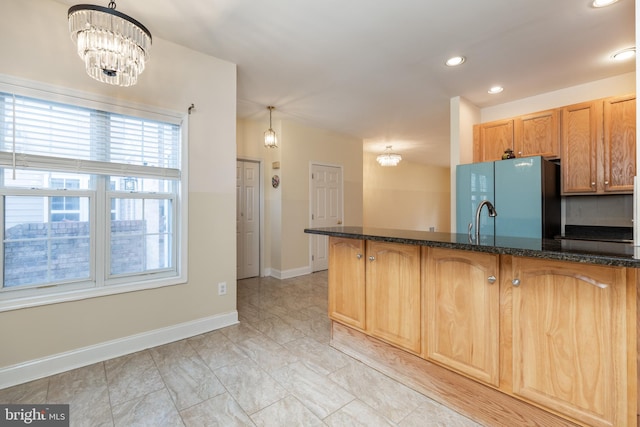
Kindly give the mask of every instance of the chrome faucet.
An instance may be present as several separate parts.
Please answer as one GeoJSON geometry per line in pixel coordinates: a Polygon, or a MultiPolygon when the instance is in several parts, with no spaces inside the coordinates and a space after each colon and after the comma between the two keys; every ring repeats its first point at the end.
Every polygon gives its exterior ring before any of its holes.
{"type": "MultiPolygon", "coordinates": [[[[497,212],[494,206],[487,200],[482,200],[478,205],[475,215],[475,243],[479,245],[480,239],[480,217],[483,206],[487,206],[489,217],[497,217],[497,212]]],[[[469,223],[468,233],[470,242],[474,242],[471,235],[471,231],[474,225],[473,223],[469,223]]]]}

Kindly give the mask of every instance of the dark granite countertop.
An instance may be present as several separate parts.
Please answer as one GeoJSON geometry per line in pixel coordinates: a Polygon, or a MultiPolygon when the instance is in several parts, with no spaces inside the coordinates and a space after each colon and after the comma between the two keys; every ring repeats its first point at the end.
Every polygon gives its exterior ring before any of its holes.
{"type": "Polygon", "coordinates": [[[334,227],[304,229],[304,233],[379,241],[455,249],[489,253],[522,256],[594,264],[640,268],[640,253],[634,256],[634,247],[632,243],[618,243],[563,239],[539,239],[504,237],[481,237],[480,244],[469,243],[468,234],[460,234],[394,229],[387,229],[353,226],[338,226],[334,227]]]}

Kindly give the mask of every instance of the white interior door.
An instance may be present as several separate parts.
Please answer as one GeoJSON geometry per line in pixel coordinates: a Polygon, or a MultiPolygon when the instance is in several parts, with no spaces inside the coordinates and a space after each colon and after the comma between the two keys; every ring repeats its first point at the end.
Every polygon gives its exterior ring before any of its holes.
{"type": "Polygon", "coordinates": [[[237,207],[236,211],[237,219],[237,279],[259,276],[260,221],[259,202],[260,191],[259,182],[260,170],[259,163],[248,161],[237,161],[237,195],[236,199],[237,207]]]}
{"type": "MultiPolygon", "coordinates": [[[[312,164],[311,169],[311,190],[312,194],[311,201],[312,207],[311,224],[311,228],[336,226],[342,224],[343,208],[343,198],[342,167],[312,164]]],[[[312,272],[328,269],[328,237],[319,235],[311,234],[312,258],[312,272]]]]}

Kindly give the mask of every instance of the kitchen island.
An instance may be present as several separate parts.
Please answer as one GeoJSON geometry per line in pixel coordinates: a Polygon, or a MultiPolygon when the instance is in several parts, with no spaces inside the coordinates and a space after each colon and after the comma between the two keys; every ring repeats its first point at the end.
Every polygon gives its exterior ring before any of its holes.
{"type": "Polygon", "coordinates": [[[485,425],[535,425],[636,426],[638,409],[637,290],[639,260],[635,258],[632,244],[603,246],[596,242],[575,242],[566,240],[495,237],[481,238],[479,244],[470,243],[468,235],[346,226],[304,230],[308,233],[329,236],[329,316],[332,321],[332,346],[485,425]]]}

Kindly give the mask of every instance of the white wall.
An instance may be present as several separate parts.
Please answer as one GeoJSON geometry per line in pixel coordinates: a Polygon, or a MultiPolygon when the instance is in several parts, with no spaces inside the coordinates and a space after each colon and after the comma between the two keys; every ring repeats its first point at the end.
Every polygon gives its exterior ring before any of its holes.
{"type": "Polygon", "coordinates": [[[187,284],[4,312],[0,312],[0,387],[70,368],[139,349],[140,345],[149,346],[231,323],[236,320],[235,205],[235,162],[236,68],[233,64],[210,57],[154,37],[151,58],[137,85],[130,88],[119,88],[100,83],[88,77],[69,37],[67,25],[67,6],[50,0],[2,0],[0,6],[0,74],[83,92],[185,113],[192,102],[197,107],[189,119],[189,235],[189,279],[187,284]],[[228,295],[217,297],[217,282],[227,281],[228,295]]]}
{"type": "Polygon", "coordinates": [[[549,109],[556,108],[605,97],[624,95],[635,92],[635,72],[625,74],[580,85],[541,94],[515,101],[481,109],[480,123],[488,122],[549,109]]]}
{"type": "MultiPolygon", "coordinates": [[[[473,126],[469,124],[480,123],[480,109],[464,98],[459,97],[455,97],[450,100],[450,166],[450,194],[455,195],[456,181],[456,165],[471,163],[473,160],[473,126]]],[[[450,231],[456,233],[456,223],[455,219],[456,205],[456,197],[450,197],[450,206],[451,218],[450,231]]]]}

